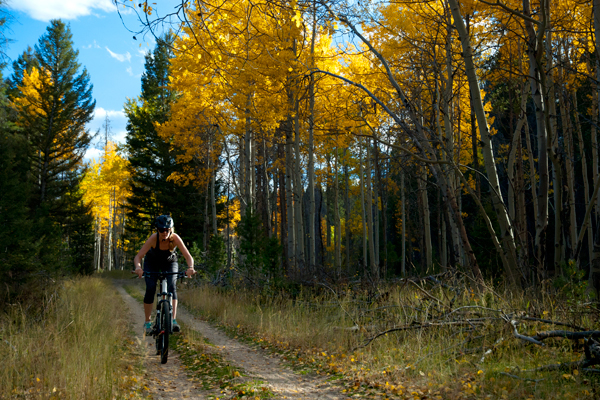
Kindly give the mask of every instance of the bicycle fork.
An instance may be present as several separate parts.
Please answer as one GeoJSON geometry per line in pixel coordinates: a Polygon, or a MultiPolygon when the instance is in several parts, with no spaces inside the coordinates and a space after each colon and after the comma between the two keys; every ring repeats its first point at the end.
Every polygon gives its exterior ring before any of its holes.
{"type": "Polygon", "coordinates": [[[168,302],[169,307],[167,312],[172,313],[172,295],[168,291],[166,279],[162,279],[160,286],[161,288],[160,293],[157,294],[158,301],[157,302],[157,313],[156,318],[158,331],[154,334],[157,336],[163,335],[165,331],[165,327],[161,325],[160,321],[162,321],[161,316],[161,307],[164,302],[168,302]]]}

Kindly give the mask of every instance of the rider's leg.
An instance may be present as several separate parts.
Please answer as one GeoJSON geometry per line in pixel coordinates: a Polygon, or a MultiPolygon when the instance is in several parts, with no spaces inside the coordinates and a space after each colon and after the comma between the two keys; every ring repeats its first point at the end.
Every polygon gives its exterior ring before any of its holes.
{"type": "Polygon", "coordinates": [[[151,320],[151,315],[154,304],[153,303],[151,304],[144,303],[145,322],[150,322],[151,320]]]}
{"type": "Polygon", "coordinates": [[[172,293],[172,313],[173,319],[176,319],[177,307],[177,301],[178,295],[177,297],[176,282],[177,278],[174,275],[169,277],[167,283],[169,292],[172,293]]]}
{"type": "Polygon", "coordinates": [[[151,316],[152,310],[154,306],[154,298],[156,291],[157,281],[156,277],[152,277],[146,276],[145,279],[146,285],[146,289],[143,302],[144,304],[145,322],[151,322],[151,316]]]}

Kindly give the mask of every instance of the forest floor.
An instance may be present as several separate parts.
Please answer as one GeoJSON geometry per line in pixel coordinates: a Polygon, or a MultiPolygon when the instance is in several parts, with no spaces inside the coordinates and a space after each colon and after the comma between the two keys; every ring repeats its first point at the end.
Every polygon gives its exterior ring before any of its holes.
{"type": "MultiPolygon", "coordinates": [[[[226,399],[249,398],[308,399],[344,399],[349,397],[342,394],[340,388],[334,386],[321,376],[298,373],[284,365],[284,361],[275,354],[268,353],[260,347],[247,345],[227,335],[196,316],[192,315],[182,307],[178,308],[177,320],[182,326],[182,337],[192,334],[202,336],[206,345],[202,346],[200,354],[190,354],[189,348],[183,354],[176,349],[182,349],[187,340],[181,342],[175,341],[175,349],[170,350],[167,364],[160,364],[160,357],[155,354],[155,345],[152,337],[146,337],[143,331],[144,314],[142,304],[125,290],[124,285],[131,284],[131,280],[113,280],[126,305],[127,318],[134,343],[138,345],[138,357],[142,365],[143,376],[138,380],[138,395],[143,398],[160,399],[226,399]],[[207,380],[214,380],[219,378],[207,376],[205,370],[192,367],[208,357],[219,360],[227,365],[228,370],[232,371],[232,381],[225,385],[220,378],[220,385],[207,385],[207,380]],[[254,395],[259,387],[259,396],[254,395]]],[[[191,352],[198,351],[196,346],[191,352]]]]}

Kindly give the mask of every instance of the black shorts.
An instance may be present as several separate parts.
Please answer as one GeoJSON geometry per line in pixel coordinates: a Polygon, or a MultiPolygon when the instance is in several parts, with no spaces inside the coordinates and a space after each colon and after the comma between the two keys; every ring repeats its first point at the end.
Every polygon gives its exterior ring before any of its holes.
{"type": "MultiPolygon", "coordinates": [[[[144,298],[144,304],[153,304],[155,295],[158,278],[157,274],[151,274],[151,276],[145,276],[146,290],[144,298]]],[[[167,278],[167,289],[169,293],[172,293],[172,297],[175,301],[177,299],[176,286],[177,275],[168,275],[167,278]]],[[[164,272],[178,272],[178,263],[173,263],[169,267],[161,269],[164,272]]],[[[152,268],[147,265],[144,265],[144,272],[162,272],[157,268],[152,268]]]]}

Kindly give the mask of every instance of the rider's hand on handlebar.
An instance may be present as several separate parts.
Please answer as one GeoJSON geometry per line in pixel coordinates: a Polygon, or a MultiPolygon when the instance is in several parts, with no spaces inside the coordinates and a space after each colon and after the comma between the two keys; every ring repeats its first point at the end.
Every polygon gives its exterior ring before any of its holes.
{"type": "Polygon", "coordinates": [[[196,271],[192,268],[194,267],[191,267],[187,269],[185,273],[188,278],[191,278],[195,273],[196,275],[196,271]]]}
{"type": "Polygon", "coordinates": [[[142,278],[143,272],[144,272],[143,269],[139,268],[136,268],[135,271],[132,271],[133,274],[137,274],[138,276],[138,278],[142,278]]]}

